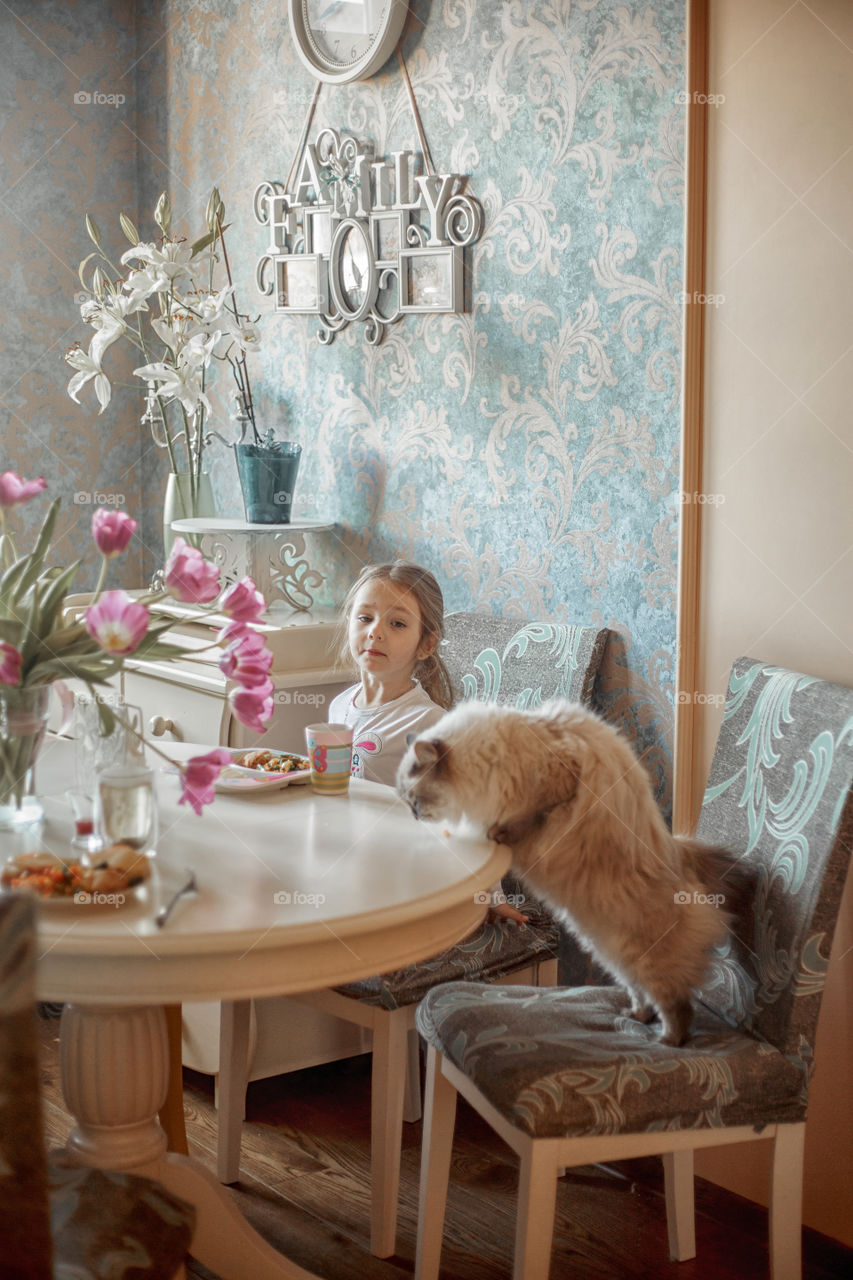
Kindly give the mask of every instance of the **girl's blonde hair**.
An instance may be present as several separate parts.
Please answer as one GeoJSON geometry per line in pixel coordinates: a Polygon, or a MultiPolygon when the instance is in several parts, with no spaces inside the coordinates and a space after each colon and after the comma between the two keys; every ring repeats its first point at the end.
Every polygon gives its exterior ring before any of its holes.
{"type": "Polygon", "coordinates": [[[433,574],[419,565],[399,560],[392,563],[366,566],[351,587],[344,602],[341,629],[341,654],[345,660],[350,658],[347,632],[350,616],[357,594],[366,583],[377,581],[387,581],[402,589],[410,591],[417,603],[422,620],[421,641],[427,636],[435,636],[436,647],[430,655],[416,663],[412,673],[433,701],[445,708],[451,708],[454,700],[451,680],[446,667],[437,650],[444,633],[444,604],[441,589],[433,574]]]}

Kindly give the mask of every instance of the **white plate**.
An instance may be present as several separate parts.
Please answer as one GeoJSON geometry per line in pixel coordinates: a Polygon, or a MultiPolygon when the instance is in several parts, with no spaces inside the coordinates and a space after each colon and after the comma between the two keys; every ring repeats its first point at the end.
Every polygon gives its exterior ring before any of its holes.
{"type": "MultiPolygon", "coordinates": [[[[282,789],[292,784],[305,784],[310,778],[310,768],[285,774],[270,774],[261,769],[249,772],[238,762],[253,749],[245,748],[231,752],[234,758],[234,766],[225,766],[219,776],[214,786],[217,793],[237,795],[247,795],[282,789]]],[[[163,767],[163,773],[179,774],[179,770],[176,765],[163,767]]],[[[297,752],[280,754],[302,755],[297,752]]]]}
{"type": "Polygon", "coordinates": [[[215,784],[215,789],[218,793],[233,794],[252,794],[285,788],[292,783],[303,784],[310,779],[310,769],[282,775],[271,775],[262,770],[258,770],[256,776],[226,765],[215,784]]]}

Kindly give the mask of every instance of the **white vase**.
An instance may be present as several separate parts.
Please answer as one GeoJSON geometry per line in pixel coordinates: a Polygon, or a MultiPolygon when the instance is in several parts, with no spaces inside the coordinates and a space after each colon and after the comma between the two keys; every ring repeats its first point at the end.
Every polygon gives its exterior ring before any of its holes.
{"type": "Polygon", "coordinates": [[[194,503],[192,499],[189,473],[169,473],[165,494],[163,518],[163,536],[165,558],[169,555],[176,536],[170,526],[174,520],[215,515],[216,509],[209,473],[203,472],[200,476],[194,503]]]}

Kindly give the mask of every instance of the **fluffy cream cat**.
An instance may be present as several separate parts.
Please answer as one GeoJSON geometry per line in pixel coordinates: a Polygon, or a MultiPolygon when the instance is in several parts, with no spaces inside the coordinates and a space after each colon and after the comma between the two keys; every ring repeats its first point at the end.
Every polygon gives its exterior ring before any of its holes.
{"type": "Polygon", "coordinates": [[[513,869],[631,994],[630,1016],[648,1021],[659,1012],[664,1043],[681,1045],[689,1034],[692,989],[702,985],[711,949],[724,939],[728,917],[719,904],[720,875],[735,865],[730,855],[695,841],[671,835],[656,804],[649,776],[625,739],[604,720],[576,704],[555,700],[532,712],[474,702],[459,705],[409,746],[397,774],[397,789],[419,819],[454,822],[464,815],[481,825],[488,837],[512,849],[513,869]]]}

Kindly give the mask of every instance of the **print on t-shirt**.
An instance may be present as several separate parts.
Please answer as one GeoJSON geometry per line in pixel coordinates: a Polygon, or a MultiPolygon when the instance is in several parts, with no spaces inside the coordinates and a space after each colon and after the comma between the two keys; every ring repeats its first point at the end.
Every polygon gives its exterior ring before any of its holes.
{"type": "Polygon", "coordinates": [[[364,779],[364,760],[363,753],[370,753],[369,758],[374,759],[382,749],[382,740],[380,734],[373,732],[358,733],[357,739],[353,743],[353,750],[351,770],[351,776],[364,779]]]}

